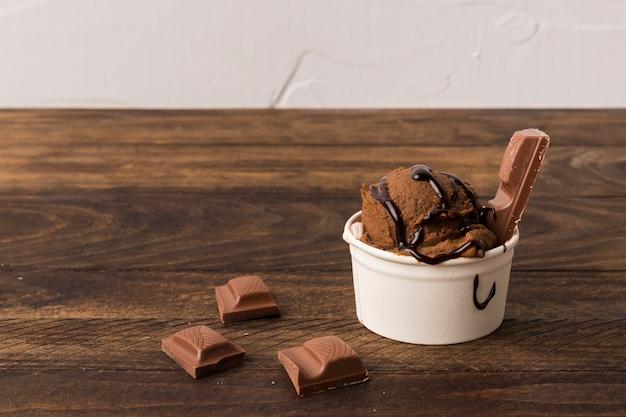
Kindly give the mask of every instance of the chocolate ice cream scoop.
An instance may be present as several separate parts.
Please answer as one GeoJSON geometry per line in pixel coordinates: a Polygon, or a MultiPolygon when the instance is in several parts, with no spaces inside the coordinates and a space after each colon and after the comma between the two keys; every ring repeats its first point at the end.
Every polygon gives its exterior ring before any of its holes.
{"type": "Polygon", "coordinates": [[[459,178],[451,174],[435,171],[425,165],[416,165],[410,168],[399,168],[385,175],[377,185],[363,184],[361,188],[362,206],[361,220],[364,230],[361,240],[379,248],[413,256],[418,260],[430,264],[436,264],[459,256],[470,257],[483,256],[485,251],[496,245],[496,235],[481,222],[482,210],[471,187],[459,178]]]}

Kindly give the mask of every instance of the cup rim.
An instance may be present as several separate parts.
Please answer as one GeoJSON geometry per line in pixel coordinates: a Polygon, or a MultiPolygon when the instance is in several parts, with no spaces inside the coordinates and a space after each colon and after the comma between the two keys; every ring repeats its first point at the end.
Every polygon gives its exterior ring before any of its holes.
{"type": "Polygon", "coordinates": [[[343,238],[349,245],[354,246],[373,256],[396,263],[416,266],[421,267],[430,267],[466,265],[479,263],[502,255],[516,246],[519,240],[519,230],[516,226],[513,236],[503,244],[491,249],[487,250],[482,258],[475,257],[473,258],[463,257],[447,260],[435,265],[426,264],[415,259],[414,257],[406,255],[399,255],[367,244],[354,236],[350,228],[352,224],[360,219],[361,211],[356,211],[347,221],[344,227],[343,238]]]}

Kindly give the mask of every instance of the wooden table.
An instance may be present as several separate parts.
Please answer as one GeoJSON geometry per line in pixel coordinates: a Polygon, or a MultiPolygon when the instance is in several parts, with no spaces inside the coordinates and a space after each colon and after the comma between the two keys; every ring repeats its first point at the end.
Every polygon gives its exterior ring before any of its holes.
{"type": "Polygon", "coordinates": [[[449,415],[478,416],[527,415],[625,416],[626,407],[626,111],[76,111],[0,111],[0,416],[211,415],[283,416],[288,415],[449,415]],[[483,199],[495,192],[500,158],[513,130],[528,127],[543,128],[554,140],[521,228],[522,242],[516,250],[505,323],[494,334],[472,343],[438,347],[416,346],[386,340],[366,330],[355,319],[349,251],[340,236],[345,219],[359,208],[359,183],[375,181],[390,168],[421,162],[456,173],[473,184],[483,199]],[[299,400],[276,358],[277,350],[327,333],[339,335],[359,352],[372,377],[368,383],[299,400]],[[206,323],[236,341],[249,352],[244,366],[195,382],[160,351],[160,338],[188,325],[206,323]],[[279,319],[265,319],[224,326],[218,322],[213,287],[246,272],[264,276],[285,314],[279,319]]]}

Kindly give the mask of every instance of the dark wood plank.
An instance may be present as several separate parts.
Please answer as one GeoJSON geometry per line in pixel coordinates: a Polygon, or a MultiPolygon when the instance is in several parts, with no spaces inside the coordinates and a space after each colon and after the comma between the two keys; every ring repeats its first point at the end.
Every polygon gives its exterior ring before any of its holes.
{"type": "MultiPolygon", "coordinates": [[[[295,191],[306,190],[337,195],[357,195],[361,182],[374,182],[391,169],[400,166],[409,166],[419,162],[456,174],[472,184],[481,196],[492,196],[499,185],[498,169],[506,143],[499,147],[419,146],[348,146],[339,148],[328,146],[286,146],[276,147],[243,145],[218,146],[156,144],[116,144],[107,142],[95,144],[66,144],[62,146],[57,143],[26,145],[20,143],[8,145],[0,143],[0,190],[55,191],[74,189],[87,190],[126,187],[201,188],[207,190],[223,190],[244,189],[248,187],[275,188],[295,191]]],[[[572,196],[626,196],[626,146],[586,147],[552,147],[533,194],[533,198],[572,196]]]]}
{"type": "Polygon", "coordinates": [[[546,371],[626,371],[626,316],[615,320],[587,319],[572,320],[520,319],[509,319],[493,334],[471,343],[448,346],[419,346],[395,342],[381,337],[369,331],[354,319],[290,319],[284,318],[264,319],[224,326],[215,318],[195,319],[36,319],[0,320],[0,369],[66,369],[177,370],[178,366],[160,351],[160,339],[190,325],[207,324],[225,335],[247,351],[246,370],[270,370],[276,367],[276,354],[279,349],[296,345],[314,337],[335,334],[350,344],[366,362],[369,369],[380,371],[436,371],[457,372],[474,371],[497,372],[546,371]]]}
{"type": "Polygon", "coordinates": [[[227,415],[250,416],[324,416],[332,415],[353,416],[373,415],[452,416],[582,416],[623,416],[626,410],[626,374],[622,372],[551,372],[491,373],[475,372],[455,374],[443,373],[394,374],[372,372],[370,382],[301,399],[296,398],[288,380],[277,364],[275,370],[264,372],[251,372],[242,367],[204,380],[194,381],[182,372],[124,372],[79,370],[6,371],[0,374],[0,392],[6,393],[6,400],[0,404],[0,416],[101,416],[107,414],[123,416],[222,416],[227,415]]]}
{"type": "Polygon", "coordinates": [[[626,110],[576,111],[553,110],[221,111],[0,110],[0,320],[0,415],[340,415],[504,415],[613,416],[626,414],[626,261],[626,110]],[[474,184],[484,198],[497,187],[496,173],[503,149],[513,131],[528,126],[543,128],[553,136],[552,148],[522,226],[522,242],[516,252],[505,322],[494,334],[471,343],[449,346],[417,346],[393,342],[367,331],[354,318],[349,254],[340,236],[344,220],[359,207],[358,186],[362,181],[373,181],[392,167],[422,162],[456,173],[474,184]],[[298,400],[276,359],[276,350],[325,334],[338,334],[358,351],[372,374],[370,383],[298,400]],[[159,339],[181,328],[198,323],[210,324],[249,351],[244,366],[200,381],[193,381],[159,350],[159,339]],[[263,274],[283,309],[284,316],[224,326],[218,322],[212,288],[233,276],[247,272],[263,274]]]}
{"type": "Polygon", "coordinates": [[[164,356],[156,355],[160,338],[190,324],[206,323],[218,329],[255,355],[249,360],[253,369],[264,369],[273,361],[277,348],[299,343],[311,337],[335,333],[352,344],[370,363],[370,368],[379,370],[492,371],[621,369],[626,363],[626,318],[623,301],[626,279],[621,273],[604,273],[590,278],[588,273],[556,273],[547,280],[546,273],[513,273],[505,324],[493,335],[472,343],[442,347],[419,347],[390,341],[367,331],[354,318],[350,276],[302,275],[265,276],[283,310],[283,318],[252,321],[225,326],[219,323],[211,288],[227,279],[219,274],[175,273],[56,273],[32,273],[18,277],[5,271],[0,280],[0,285],[6,289],[0,304],[9,307],[2,310],[0,324],[0,368],[97,368],[125,370],[129,367],[154,370],[176,369],[164,356]]]}
{"type": "Polygon", "coordinates": [[[0,137],[2,142],[26,144],[39,143],[83,144],[88,143],[187,143],[283,145],[287,144],[378,145],[490,145],[505,146],[512,133],[522,128],[537,127],[550,133],[554,140],[553,146],[568,145],[626,145],[626,109],[580,110],[450,110],[431,110],[167,110],[0,110],[0,137]]]}
{"type": "MultiPolygon", "coordinates": [[[[0,262],[4,269],[154,269],[175,271],[190,270],[236,273],[259,271],[350,271],[348,247],[341,239],[343,225],[348,216],[360,208],[358,196],[328,196],[306,189],[301,193],[252,188],[239,193],[165,190],[123,189],[72,194],[6,195],[0,197],[0,240],[2,247],[0,262]]],[[[521,227],[522,241],[516,251],[515,270],[626,270],[626,223],[624,219],[625,197],[601,199],[578,198],[536,199],[531,201],[521,227]]]]}
{"type": "MultiPolygon", "coordinates": [[[[109,318],[113,319],[140,318],[179,318],[192,320],[218,317],[213,288],[224,283],[237,274],[216,272],[201,273],[193,272],[101,271],[5,271],[0,273],[0,318],[109,318]]],[[[506,318],[525,322],[538,319],[557,320],[574,320],[601,319],[609,321],[626,317],[626,272],[557,271],[547,272],[513,271],[508,296],[506,318]]],[[[293,319],[321,318],[350,319],[355,318],[351,272],[276,273],[268,272],[262,274],[282,310],[282,318],[293,319]]]]}

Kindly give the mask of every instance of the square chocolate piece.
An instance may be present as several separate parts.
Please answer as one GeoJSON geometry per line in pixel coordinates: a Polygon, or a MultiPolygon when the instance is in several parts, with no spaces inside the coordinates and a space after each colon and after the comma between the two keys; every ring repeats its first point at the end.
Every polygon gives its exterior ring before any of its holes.
{"type": "Polygon", "coordinates": [[[357,355],[351,347],[338,337],[334,336],[324,336],[306,341],[303,345],[278,351],[278,359],[285,369],[294,386],[298,396],[302,396],[364,382],[369,379],[368,374],[357,355]]]}
{"type": "Polygon", "coordinates": [[[242,362],[245,351],[206,325],[200,325],[181,330],[173,335],[162,339],[162,351],[173,359],[195,379],[201,378],[213,372],[224,370],[237,365],[242,362]]]}
{"type": "Polygon", "coordinates": [[[242,276],[230,280],[226,285],[215,288],[216,298],[221,320],[224,323],[234,322],[258,318],[280,315],[280,310],[262,279],[258,276],[242,276]]]}

